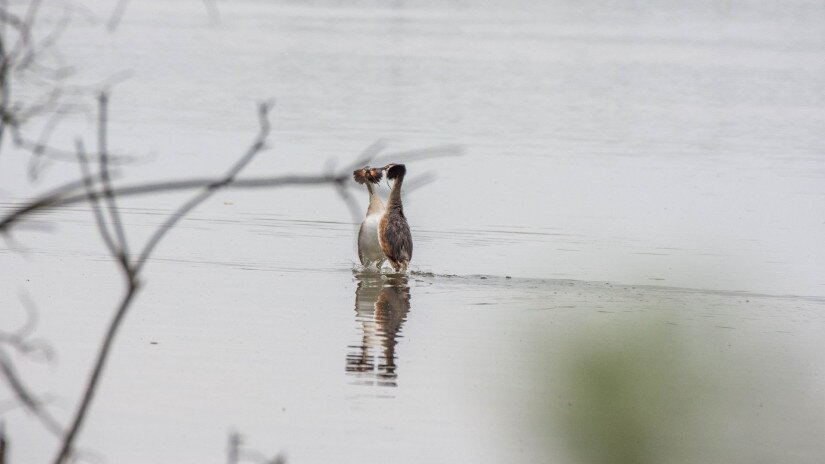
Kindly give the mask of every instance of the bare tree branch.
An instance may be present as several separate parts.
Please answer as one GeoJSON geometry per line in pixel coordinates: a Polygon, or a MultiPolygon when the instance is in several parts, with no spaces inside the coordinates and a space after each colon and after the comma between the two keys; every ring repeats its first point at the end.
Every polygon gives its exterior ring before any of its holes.
{"type": "MultiPolygon", "coordinates": [[[[61,86],[68,73],[64,67],[54,68],[41,59],[41,55],[47,52],[53,52],[53,45],[64,30],[69,21],[68,8],[64,8],[64,14],[60,22],[41,41],[35,41],[34,27],[42,2],[41,0],[31,0],[22,18],[9,11],[8,2],[4,1],[0,5],[0,86],[0,150],[6,134],[11,130],[15,145],[19,146],[23,138],[20,134],[20,129],[29,119],[42,114],[52,112],[54,108],[65,107],[63,90],[61,86]],[[16,82],[21,82],[23,89],[24,101],[14,102],[12,88],[17,87],[16,82]],[[12,30],[11,38],[5,34],[7,24],[12,30]],[[42,90],[45,86],[45,90],[37,97],[35,89],[42,90]]],[[[48,137],[53,129],[54,121],[49,121],[41,134],[40,141],[35,144],[36,157],[52,152],[45,149],[48,137]]],[[[30,165],[30,173],[36,173],[37,161],[30,165]]],[[[59,55],[52,53],[53,58],[59,61],[59,55]]]]}
{"type": "Polygon", "coordinates": [[[48,431],[58,436],[62,435],[63,430],[61,426],[29,391],[30,391],[23,383],[8,356],[1,348],[0,351],[0,371],[3,377],[20,403],[40,421],[48,431]]]}
{"type": "MultiPolygon", "coordinates": [[[[6,215],[0,222],[0,233],[7,232],[16,223],[36,211],[48,210],[79,203],[87,200],[88,196],[85,192],[79,193],[78,189],[83,187],[83,183],[71,182],[24,205],[6,215]]],[[[292,175],[238,179],[226,188],[270,188],[294,185],[327,185],[342,179],[349,179],[349,174],[338,174],[333,177],[318,175],[292,175]]],[[[122,197],[167,192],[183,191],[208,187],[217,181],[206,177],[185,180],[154,182],[114,188],[112,193],[118,197],[122,197]]],[[[92,178],[91,181],[96,184],[100,183],[100,178],[92,178]]]]}
{"type": "MultiPolygon", "coordinates": [[[[203,190],[173,213],[155,232],[146,243],[134,264],[125,258],[124,249],[112,240],[104,216],[98,203],[98,194],[89,181],[85,183],[87,196],[92,206],[100,233],[124,273],[127,287],[124,295],[108,326],[101,345],[98,351],[92,371],[74,417],[63,437],[59,450],[53,462],[57,464],[63,464],[72,456],[75,439],[82,427],[96,392],[117,333],[140,287],[139,273],[154,249],[169,230],[185,215],[219,189],[232,183],[239,172],[263,149],[270,130],[268,115],[271,105],[264,103],[259,106],[259,132],[249,149],[233,166],[221,180],[209,184],[203,190]]],[[[107,187],[105,168],[101,168],[101,177],[105,196],[114,195],[110,187],[107,187]]],[[[85,179],[90,179],[88,167],[83,155],[82,145],[78,145],[78,152],[85,170],[83,174],[85,179]]],[[[113,222],[118,217],[116,204],[113,200],[109,205],[111,209],[110,216],[113,222]]],[[[102,154],[105,150],[105,135],[100,135],[102,154]]],[[[104,132],[107,126],[102,122],[97,129],[104,132]]],[[[119,239],[124,247],[126,238],[124,234],[119,239]]],[[[104,111],[102,117],[104,123],[106,115],[104,111]]]]}
{"type": "Polygon", "coordinates": [[[42,39],[35,44],[31,44],[26,50],[16,66],[23,71],[35,62],[35,57],[42,51],[52,47],[65,31],[70,21],[71,15],[71,10],[68,5],[64,5],[63,14],[60,20],[50,32],[42,39]]]}
{"type": "MultiPolygon", "coordinates": [[[[6,50],[5,39],[5,27],[3,27],[2,33],[0,33],[0,150],[2,147],[6,126],[14,124],[14,118],[9,109],[11,92],[10,89],[10,60],[6,50]]],[[[0,8],[0,25],[5,26],[9,22],[2,18],[11,18],[12,16],[5,12],[5,8],[0,8]]]]}
{"type": "MultiPolygon", "coordinates": [[[[339,172],[323,175],[290,175],[267,177],[249,177],[235,180],[225,188],[253,189],[283,187],[283,186],[344,184],[350,179],[352,166],[362,167],[362,164],[352,164],[339,172]]],[[[9,213],[0,220],[0,233],[7,232],[16,223],[35,211],[48,210],[79,203],[87,199],[86,193],[77,191],[83,185],[73,182],[45,195],[9,213]]],[[[112,192],[116,197],[122,197],[164,192],[182,191],[207,187],[217,181],[207,178],[193,178],[180,180],[152,182],[114,188],[112,192]]],[[[454,145],[406,152],[408,157],[420,159],[424,158],[457,156],[461,153],[454,145]],[[423,153],[418,157],[414,156],[419,153],[423,153]]],[[[101,179],[91,179],[96,185],[101,179]]],[[[378,158],[383,160],[388,155],[378,158]]]]}
{"type": "Polygon", "coordinates": [[[127,241],[118,209],[115,198],[112,192],[112,187],[108,169],[107,134],[108,93],[102,92],[99,96],[98,144],[98,149],[100,169],[100,177],[102,181],[104,197],[106,201],[114,230],[117,238],[117,252],[116,257],[121,260],[124,267],[128,267],[129,254],[127,241]]]}
{"type": "Polygon", "coordinates": [[[37,309],[26,293],[21,292],[20,297],[26,312],[26,318],[21,326],[12,332],[0,331],[0,377],[4,378],[12,391],[20,406],[35,416],[43,424],[46,429],[57,436],[62,435],[62,428],[59,424],[43,406],[40,400],[25,386],[12,361],[6,350],[7,347],[27,356],[35,352],[45,353],[47,358],[51,358],[51,348],[44,343],[32,340],[28,338],[37,325],[37,309]]]}
{"type": "Polygon", "coordinates": [[[79,406],[69,427],[63,436],[59,451],[53,462],[59,464],[66,462],[72,452],[76,435],[81,429],[91,403],[94,398],[104,368],[112,347],[116,334],[139,287],[139,283],[132,277],[128,283],[127,289],[106,331],[102,344],[99,349],[95,363],[79,406]]]}
{"type": "Polygon", "coordinates": [[[42,130],[38,141],[30,144],[27,140],[23,139],[19,131],[13,128],[12,135],[15,145],[26,148],[30,151],[31,155],[29,163],[28,174],[30,180],[37,180],[44,165],[44,158],[53,159],[55,150],[47,145],[48,141],[56,127],[64,115],[56,111],[47,120],[42,130]]]}
{"type": "Polygon", "coordinates": [[[0,330],[0,345],[5,345],[15,350],[25,356],[31,357],[32,354],[41,353],[43,359],[50,360],[53,358],[53,349],[46,343],[39,340],[30,338],[37,324],[38,318],[38,311],[33,301],[26,291],[21,291],[19,295],[20,300],[26,311],[26,318],[21,326],[12,332],[8,332],[0,330]]]}
{"type": "Polygon", "coordinates": [[[193,209],[211,196],[215,191],[232,183],[238,174],[258,153],[264,149],[271,129],[268,118],[272,103],[260,103],[258,113],[260,129],[254,141],[247,151],[221,180],[209,184],[197,195],[183,205],[166,220],[155,232],[146,244],[137,259],[134,267],[136,272],[140,271],[158,243],[163,237],[179,220],[193,209]]]}
{"type": "Polygon", "coordinates": [[[30,46],[32,42],[31,35],[31,30],[39,10],[41,2],[41,0],[31,0],[25,17],[20,25],[18,38],[9,56],[10,61],[14,61],[16,58],[25,48],[30,46]]]}
{"type": "Polygon", "coordinates": [[[6,464],[6,458],[5,460],[6,450],[7,444],[5,436],[5,426],[4,422],[0,421],[0,464],[6,464]]]}
{"type": "Polygon", "coordinates": [[[93,212],[98,229],[105,246],[114,257],[119,257],[122,251],[118,246],[108,228],[102,209],[99,204],[98,196],[91,182],[91,174],[88,165],[88,159],[86,155],[82,140],[78,139],[76,142],[77,156],[85,184],[88,201],[93,212]]]}
{"type": "MultiPolygon", "coordinates": [[[[96,360],[82,397],[70,426],[63,436],[59,451],[54,461],[57,464],[64,463],[72,454],[77,433],[81,430],[96,391],[117,333],[139,287],[137,276],[125,254],[126,238],[121,229],[118,233],[118,243],[113,239],[98,199],[98,194],[90,181],[91,177],[88,167],[88,162],[82,142],[77,140],[77,152],[81,167],[88,199],[94,215],[99,232],[111,254],[115,257],[125,277],[127,289],[108,326],[101,345],[97,353],[96,360]]],[[[116,203],[112,195],[105,154],[106,142],[106,135],[101,133],[106,132],[106,101],[105,94],[101,94],[100,101],[101,112],[98,128],[98,136],[101,161],[101,172],[100,176],[112,220],[116,231],[121,228],[116,203]]]]}
{"type": "Polygon", "coordinates": [[[2,3],[0,10],[0,24],[4,25],[8,25],[15,29],[19,31],[25,28],[24,21],[20,17],[9,12],[7,8],[7,3],[2,3]]]}

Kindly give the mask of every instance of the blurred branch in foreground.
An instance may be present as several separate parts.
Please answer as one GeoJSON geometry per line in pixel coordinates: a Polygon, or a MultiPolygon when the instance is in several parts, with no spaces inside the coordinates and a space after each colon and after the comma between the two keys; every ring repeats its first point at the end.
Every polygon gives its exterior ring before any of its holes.
{"type": "MultiPolygon", "coordinates": [[[[74,70],[65,64],[55,45],[66,30],[74,13],[71,5],[65,4],[59,17],[47,31],[37,25],[38,19],[44,6],[42,1],[34,0],[23,6],[5,1],[0,2],[0,152],[4,141],[9,140],[16,147],[30,153],[29,175],[33,180],[48,160],[71,160],[71,151],[50,146],[50,140],[57,126],[66,115],[72,112],[82,111],[83,107],[77,97],[87,95],[83,88],[68,85],[68,79],[74,74],[74,70]]],[[[56,8],[55,4],[47,4],[51,8],[56,8]]]]}
{"type": "Polygon", "coordinates": [[[76,437],[82,427],[94,397],[117,333],[140,287],[140,272],[157,245],[182,217],[211,196],[217,190],[231,183],[239,172],[263,149],[270,132],[269,119],[270,103],[261,103],[258,108],[259,130],[251,145],[242,156],[223,177],[206,185],[199,193],[181,206],[158,227],[135,257],[129,253],[130,247],[120,217],[108,170],[106,143],[107,95],[101,93],[99,101],[98,152],[101,190],[96,190],[90,181],[91,175],[82,141],[78,140],[77,155],[81,166],[87,197],[93,211],[100,235],[121,270],[126,286],[126,290],[107,328],[95,358],[92,370],[73,418],[64,434],[55,460],[56,464],[66,462],[70,458],[76,437]]]}
{"type": "Polygon", "coordinates": [[[57,436],[62,435],[62,428],[57,421],[44,406],[42,400],[35,395],[31,391],[25,384],[12,361],[11,352],[16,352],[30,359],[40,359],[50,361],[54,356],[51,348],[47,343],[30,337],[36,326],[38,313],[33,301],[26,293],[21,293],[20,298],[26,311],[26,319],[20,327],[13,331],[0,330],[0,375],[6,382],[11,390],[18,405],[36,417],[48,431],[57,436]]]}

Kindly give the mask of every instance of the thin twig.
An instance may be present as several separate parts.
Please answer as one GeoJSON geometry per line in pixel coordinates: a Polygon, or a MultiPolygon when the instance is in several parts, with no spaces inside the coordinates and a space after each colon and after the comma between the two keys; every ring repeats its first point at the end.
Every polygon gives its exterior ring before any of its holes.
{"type": "Polygon", "coordinates": [[[25,386],[13,365],[4,351],[0,348],[0,371],[8,384],[20,403],[30,412],[36,416],[46,428],[50,432],[58,436],[62,435],[62,428],[60,425],[40,403],[33,395],[29,393],[30,390],[25,386]]]}
{"type": "Polygon", "coordinates": [[[271,129],[268,118],[272,103],[260,103],[258,113],[260,129],[256,138],[245,154],[234,164],[223,178],[206,186],[201,192],[184,204],[167,219],[155,232],[146,244],[137,259],[134,267],[135,272],[139,272],[159,242],[172,227],[184,216],[197,206],[207,199],[219,189],[232,183],[240,171],[261,151],[265,148],[267,139],[271,129]]]}
{"type": "MultiPolygon", "coordinates": [[[[60,121],[53,122],[49,121],[42,131],[38,141],[33,141],[24,137],[17,126],[9,126],[14,145],[39,157],[47,157],[51,160],[60,161],[76,161],[76,152],[62,149],[48,145],[47,142],[50,137],[54,127],[48,127],[52,124],[57,125],[60,121]]],[[[109,164],[122,164],[134,162],[137,158],[133,156],[125,155],[112,156],[110,153],[108,157],[109,164]]],[[[58,119],[65,116],[65,114],[59,113],[55,113],[52,117],[58,119]]]]}
{"type": "MultiPolygon", "coordinates": [[[[267,177],[249,177],[235,180],[225,188],[253,189],[303,185],[324,185],[344,183],[350,179],[352,166],[362,167],[364,158],[359,158],[359,164],[351,164],[336,173],[324,175],[291,175],[267,177]]],[[[82,202],[88,198],[86,192],[78,192],[78,183],[73,183],[61,189],[60,194],[45,195],[9,213],[0,220],[0,233],[10,230],[13,225],[35,211],[49,210],[82,202]]],[[[155,193],[181,191],[208,187],[216,182],[213,178],[193,178],[171,181],[152,182],[114,188],[112,192],[117,198],[155,193]]],[[[445,157],[461,155],[460,149],[454,146],[439,147],[398,153],[397,156],[407,156],[418,159],[439,156],[445,157]]],[[[380,159],[407,159],[405,158],[389,158],[390,155],[380,156],[380,159]]],[[[99,183],[99,179],[92,179],[94,183],[99,183]]]]}
{"type": "MultiPolygon", "coordinates": [[[[86,193],[96,221],[100,235],[110,252],[117,260],[126,280],[127,290],[108,327],[101,346],[98,351],[97,358],[77,410],[71,424],[64,435],[58,454],[54,461],[57,464],[63,464],[72,452],[76,435],[81,428],[95,394],[115,337],[125,315],[139,287],[136,276],[125,257],[123,251],[113,238],[110,232],[98,198],[98,194],[90,181],[91,177],[88,166],[88,160],[81,140],[77,140],[77,154],[85,181],[86,193]]],[[[101,180],[104,184],[105,189],[105,181],[101,180]]]]}
{"type": "Polygon", "coordinates": [[[64,435],[59,451],[53,462],[57,464],[64,464],[72,452],[75,439],[84,422],[90,405],[95,395],[104,368],[117,332],[135,295],[139,288],[139,282],[133,278],[129,280],[126,293],[109,324],[101,346],[98,351],[97,358],[91,375],[88,381],[82,398],[71,424],[64,435]]]}
{"type": "Polygon", "coordinates": [[[122,261],[124,267],[128,267],[129,255],[128,244],[122,222],[116,202],[115,197],[112,192],[111,179],[109,175],[108,165],[107,142],[108,94],[102,91],[99,96],[98,144],[98,150],[100,165],[100,177],[102,182],[104,197],[106,201],[112,224],[116,234],[118,251],[117,258],[122,261]]]}
{"type": "Polygon", "coordinates": [[[0,12],[0,25],[8,25],[15,29],[15,30],[19,31],[25,27],[24,22],[20,17],[8,11],[7,3],[5,2],[1,5],[0,12]]]}
{"type": "MultiPolygon", "coordinates": [[[[11,213],[7,218],[10,222],[4,226],[0,226],[0,232],[8,232],[10,225],[19,219],[40,210],[47,210],[52,208],[66,196],[72,194],[89,182],[93,184],[98,183],[99,179],[94,177],[84,176],[80,180],[72,181],[57,187],[44,193],[39,197],[23,205],[11,213]]],[[[80,200],[87,198],[84,192],[80,200]]]]}
{"type": "Polygon", "coordinates": [[[64,5],[63,14],[60,21],[57,24],[47,35],[36,44],[31,44],[23,56],[16,65],[19,69],[24,70],[35,62],[35,57],[42,51],[52,47],[57,40],[65,31],[70,21],[71,11],[68,5],[64,5]]]}
{"type": "MultiPolygon", "coordinates": [[[[10,58],[6,51],[5,38],[5,25],[7,22],[0,19],[0,25],[4,26],[0,39],[0,150],[1,150],[7,126],[14,126],[15,123],[14,118],[9,109],[11,92],[10,88],[11,72],[10,58]]],[[[0,13],[5,13],[5,8],[1,8],[0,13]]]]}
{"type": "Polygon", "coordinates": [[[0,345],[5,345],[23,355],[29,356],[33,353],[41,353],[46,360],[53,360],[53,350],[47,343],[39,340],[30,338],[37,325],[38,319],[38,311],[36,305],[26,290],[21,290],[19,293],[20,300],[26,312],[26,318],[21,326],[15,330],[10,332],[0,330],[0,345]]]}
{"type": "MultiPolygon", "coordinates": [[[[0,233],[9,231],[11,226],[34,212],[54,209],[79,203],[87,200],[88,196],[85,192],[79,192],[77,188],[83,188],[83,183],[73,182],[60,188],[60,192],[47,194],[40,197],[7,214],[0,222],[0,233]]],[[[280,187],[294,185],[326,185],[350,178],[351,173],[340,173],[332,177],[320,175],[292,175],[238,179],[225,187],[230,188],[244,188],[255,189],[280,187]]],[[[114,188],[112,193],[119,198],[123,197],[165,192],[171,192],[205,188],[215,183],[216,179],[208,178],[196,178],[184,180],[153,182],[114,188]]],[[[92,182],[96,184],[100,183],[100,178],[91,178],[92,182]]]]}
{"type": "MultiPolygon", "coordinates": [[[[38,177],[44,164],[41,159],[51,154],[48,145],[48,141],[57,125],[63,117],[63,113],[54,112],[47,120],[42,130],[38,141],[28,148],[32,155],[29,162],[28,176],[30,180],[36,180],[38,177]]],[[[13,132],[15,144],[21,146],[23,141],[17,130],[13,132]]]]}
{"type": "MultiPolygon", "coordinates": [[[[83,424],[93,400],[117,333],[139,288],[139,273],[155,247],[169,230],[185,215],[219,189],[230,184],[241,170],[247,165],[256,154],[263,150],[270,131],[268,113],[271,105],[264,103],[259,106],[259,132],[250,148],[222,179],[206,186],[203,191],[182,206],[161,225],[147,242],[134,264],[125,259],[117,260],[125,275],[127,287],[126,292],[108,326],[102,343],[97,353],[95,364],[74,417],[64,436],[57,454],[53,462],[57,464],[63,464],[72,454],[75,439],[83,424]]],[[[106,237],[108,231],[97,201],[97,193],[89,182],[86,183],[87,196],[93,208],[101,236],[106,237]]],[[[122,256],[122,252],[113,241],[110,250],[115,257],[122,256]]],[[[91,178],[86,171],[83,178],[91,178]]],[[[78,146],[78,152],[82,153],[82,146],[78,146]]]]}
{"type": "Polygon", "coordinates": [[[31,46],[31,31],[40,7],[41,0],[31,0],[31,2],[19,30],[18,39],[9,55],[10,61],[15,61],[16,57],[27,47],[31,46]]]}
{"type": "Polygon", "coordinates": [[[95,191],[91,181],[91,176],[88,159],[86,155],[82,140],[78,139],[76,143],[77,156],[84,181],[88,201],[93,212],[100,235],[110,253],[117,258],[122,254],[122,251],[114,240],[106,222],[105,217],[99,203],[98,193],[95,191]]]}

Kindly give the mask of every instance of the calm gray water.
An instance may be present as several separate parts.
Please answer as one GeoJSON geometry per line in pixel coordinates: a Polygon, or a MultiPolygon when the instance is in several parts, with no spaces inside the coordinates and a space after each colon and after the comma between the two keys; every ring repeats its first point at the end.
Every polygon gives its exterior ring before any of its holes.
{"type": "MultiPolygon", "coordinates": [[[[219,3],[220,21],[215,25],[201,1],[131,2],[114,34],[103,27],[113,2],[95,1],[80,9],[59,44],[64,58],[76,66],[78,83],[98,82],[123,71],[130,76],[112,88],[110,143],[114,150],[140,160],[119,169],[121,182],[220,174],[241,154],[256,132],[254,102],[276,97],[271,148],[244,171],[251,176],[320,172],[333,161],[346,164],[377,139],[400,151],[449,144],[463,147],[464,156],[407,162],[410,177],[434,174],[436,180],[407,194],[405,206],[416,239],[412,273],[403,280],[358,273],[353,219],[334,191],[322,188],[220,192],[171,233],[146,271],[145,284],[122,333],[81,441],[84,450],[109,462],[223,462],[228,431],[241,431],[249,448],[270,454],[283,451],[292,462],[566,462],[562,451],[530,432],[535,403],[554,390],[535,375],[601,326],[631,332],[645,316],[681,328],[689,343],[702,346],[696,362],[726,372],[785,379],[783,385],[717,422],[719,442],[741,444],[726,462],[816,462],[824,453],[816,438],[823,429],[822,399],[825,280],[825,9],[820,2],[544,2],[527,1],[474,4],[429,2],[241,2],[219,3]]],[[[58,418],[69,417],[100,333],[122,289],[114,266],[100,242],[88,207],[80,205],[37,217],[15,235],[26,253],[0,248],[2,327],[12,327],[24,318],[18,290],[29,292],[42,311],[36,335],[52,342],[58,357],[52,365],[19,360],[32,387],[49,398],[58,418]]],[[[49,164],[34,185],[27,178],[27,158],[4,148],[0,161],[3,210],[76,173],[71,164],[49,164]]],[[[11,462],[43,462],[55,442],[34,420],[18,410],[0,409],[13,443],[11,462]]],[[[130,239],[139,244],[185,196],[166,195],[125,200],[123,214],[130,239]]],[[[69,146],[78,133],[92,137],[94,120],[79,115],[60,126],[53,141],[69,146]]],[[[44,24],[61,16],[59,7],[46,6],[44,24]]],[[[742,388],[744,399],[755,399],[762,391],[742,388]]],[[[365,208],[367,193],[354,190],[365,208]]]]}

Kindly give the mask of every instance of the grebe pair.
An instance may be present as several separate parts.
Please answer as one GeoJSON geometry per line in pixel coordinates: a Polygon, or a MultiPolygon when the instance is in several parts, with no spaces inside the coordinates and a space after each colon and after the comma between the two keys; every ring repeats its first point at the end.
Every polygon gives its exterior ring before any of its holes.
{"type": "Polygon", "coordinates": [[[405,164],[389,164],[382,168],[374,168],[366,167],[353,172],[356,182],[366,184],[369,195],[369,204],[366,216],[360,227],[358,239],[359,258],[363,266],[375,266],[380,269],[384,262],[388,260],[396,272],[405,272],[412,257],[413,243],[408,223],[404,214],[401,196],[401,189],[406,171],[405,164]],[[385,170],[387,174],[387,178],[394,181],[389,198],[385,207],[373,186],[379,182],[385,170]]]}

